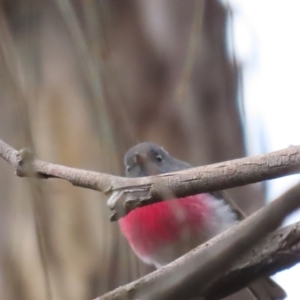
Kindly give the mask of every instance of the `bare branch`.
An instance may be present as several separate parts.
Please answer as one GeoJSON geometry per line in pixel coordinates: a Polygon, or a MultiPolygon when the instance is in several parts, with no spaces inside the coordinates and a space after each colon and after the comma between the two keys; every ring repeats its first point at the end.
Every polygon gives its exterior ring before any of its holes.
{"type": "Polygon", "coordinates": [[[248,283],[258,278],[265,276],[270,276],[282,270],[287,269],[300,262],[300,222],[288,226],[269,235],[255,247],[243,255],[228,272],[212,285],[205,293],[205,299],[220,299],[229,295],[248,285],[248,283]]]}
{"type": "Polygon", "coordinates": [[[255,279],[273,274],[280,270],[290,267],[300,261],[300,224],[298,223],[271,234],[264,240],[261,239],[279,225],[286,215],[300,206],[300,183],[283,195],[248,218],[206,243],[166,266],[131,283],[97,298],[97,300],[146,299],[182,299],[182,295],[187,299],[202,296],[205,300],[222,298],[248,285],[255,279]],[[254,249],[252,246],[261,240],[254,249]],[[242,257],[236,261],[236,257],[242,257]]]}
{"type": "Polygon", "coordinates": [[[26,151],[18,151],[0,140],[0,156],[2,157],[16,168],[16,174],[19,176],[29,176],[33,173],[28,174],[24,168],[24,161],[30,159],[31,169],[38,177],[45,178],[53,177],[67,180],[74,185],[99,191],[111,196],[108,202],[109,208],[113,211],[112,220],[117,220],[135,208],[175,197],[182,197],[199,193],[207,192],[225,189],[276,178],[297,173],[300,171],[300,146],[291,146],[285,149],[262,155],[238,159],[206,166],[197,167],[177,172],[142,178],[127,178],[101,173],[71,168],[38,160],[28,155],[26,151]]]}
{"type": "Polygon", "coordinates": [[[54,178],[65,179],[74,185],[100,191],[106,193],[110,189],[110,185],[114,183],[114,179],[122,178],[116,176],[95,172],[72,168],[50,163],[35,159],[29,150],[23,149],[18,151],[1,140],[0,141],[0,156],[12,165],[15,169],[17,175],[21,177],[32,176],[34,175],[41,178],[54,178]],[[30,163],[32,173],[27,171],[26,164],[30,163]]]}

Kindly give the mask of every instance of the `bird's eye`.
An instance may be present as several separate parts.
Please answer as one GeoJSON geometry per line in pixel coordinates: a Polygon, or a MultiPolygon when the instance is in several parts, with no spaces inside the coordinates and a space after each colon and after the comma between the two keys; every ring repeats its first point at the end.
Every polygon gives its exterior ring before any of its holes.
{"type": "Polygon", "coordinates": [[[157,156],[156,154],[156,160],[159,162],[163,161],[162,160],[162,156],[158,154],[157,156]]]}

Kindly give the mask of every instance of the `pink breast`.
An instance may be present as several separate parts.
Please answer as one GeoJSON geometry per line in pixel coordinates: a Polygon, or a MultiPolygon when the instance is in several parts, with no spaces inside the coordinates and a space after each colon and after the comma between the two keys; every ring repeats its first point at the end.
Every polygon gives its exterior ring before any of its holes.
{"type": "Polygon", "coordinates": [[[135,209],[126,216],[120,219],[121,230],[133,249],[141,255],[147,255],[153,253],[160,247],[167,245],[180,237],[183,229],[188,230],[192,233],[194,231],[198,231],[209,216],[211,212],[211,210],[207,203],[207,199],[211,197],[206,194],[200,194],[198,195],[161,202],[135,209]]]}

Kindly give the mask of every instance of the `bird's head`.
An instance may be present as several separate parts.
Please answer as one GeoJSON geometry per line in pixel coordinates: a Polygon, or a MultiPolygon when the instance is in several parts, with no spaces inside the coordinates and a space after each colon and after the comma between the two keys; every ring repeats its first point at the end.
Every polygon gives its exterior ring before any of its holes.
{"type": "Polygon", "coordinates": [[[149,142],[145,142],[136,145],[130,149],[129,149],[124,158],[125,172],[127,177],[140,177],[156,175],[164,173],[172,172],[192,167],[189,164],[173,158],[164,148],[156,144],[149,142]]]}

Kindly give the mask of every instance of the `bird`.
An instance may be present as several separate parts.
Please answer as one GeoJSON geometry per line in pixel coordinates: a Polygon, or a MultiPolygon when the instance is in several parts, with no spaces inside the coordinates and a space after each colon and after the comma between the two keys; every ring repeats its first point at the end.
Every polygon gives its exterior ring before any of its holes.
{"type": "MultiPolygon", "coordinates": [[[[134,252],[145,263],[159,268],[171,262],[234,225],[245,217],[243,213],[228,197],[223,191],[203,193],[151,204],[134,209],[119,220],[120,229],[134,252]]],[[[141,177],[157,175],[187,169],[193,167],[188,163],[172,157],[163,147],[151,142],[142,142],[129,149],[124,157],[125,173],[126,177],[141,177]]],[[[247,289],[247,296],[239,299],[272,300],[277,300],[286,298],[286,292],[271,279],[266,277],[253,282],[247,289]]]]}

